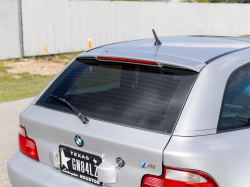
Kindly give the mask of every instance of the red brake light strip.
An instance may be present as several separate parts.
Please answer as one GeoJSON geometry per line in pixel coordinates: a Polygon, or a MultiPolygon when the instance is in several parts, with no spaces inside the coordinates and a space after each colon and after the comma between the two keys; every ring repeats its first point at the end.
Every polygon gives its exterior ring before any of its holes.
{"type": "Polygon", "coordinates": [[[141,64],[152,65],[157,66],[159,65],[155,62],[147,61],[138,60],[130,59],[121,58],[105,57],[97,57],[98,60],[113,61],[129,62],[134,63],[141,64]]]}

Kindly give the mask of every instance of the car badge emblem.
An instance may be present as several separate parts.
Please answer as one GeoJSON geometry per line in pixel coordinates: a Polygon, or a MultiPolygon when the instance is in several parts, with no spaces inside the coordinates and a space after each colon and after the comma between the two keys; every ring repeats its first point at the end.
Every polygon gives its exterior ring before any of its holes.
{"type": "Polygon", "coordinates": [[[155,170],[155,165],[143,162],[142,162],[140,166],[142,168],[148,169],[155,170]]]}
{"type": "Polygon", "coordinates": [[[84,144],[83,139],[78,135],[77,134],[74,138],[76,144],[80,147],[82,147],[84,144]]]}

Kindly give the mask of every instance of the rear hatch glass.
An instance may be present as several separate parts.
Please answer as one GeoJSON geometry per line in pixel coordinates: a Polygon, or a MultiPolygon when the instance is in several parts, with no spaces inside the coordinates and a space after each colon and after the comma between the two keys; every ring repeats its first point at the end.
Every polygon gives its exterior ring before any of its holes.
{"type": "Polygon", "coordinates": [[[185,70],[166,67],[161,68],[142,65],[136,65],[123,63],[107,62],[101,62],[94,59],[77,59],[69,65],[66,69],[51,85],[37,102],[36,105],[69,113],[73,112],[68,108],[49,96],[52,94],[65,99],[85,115],[91,119],[92,118],[120,125],[126,126],[164,133],[172,133],[173,129],[190,90],[197,76],[196,72],[185,70]]]}

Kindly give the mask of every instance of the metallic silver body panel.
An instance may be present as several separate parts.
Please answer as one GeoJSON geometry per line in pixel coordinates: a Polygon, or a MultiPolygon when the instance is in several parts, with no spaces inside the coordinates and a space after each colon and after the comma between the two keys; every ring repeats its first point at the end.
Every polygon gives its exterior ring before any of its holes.
{"type": "Polygon", "coordinates": [[[238,40],[229,39],[216,37],[161,37],[160,40],[163,44],[157,46],[153,45],[155,41],[154,39],[149,39],[127,42],[112,44],[97,48],[89,51],[85,53],[79,55],[78,57],[91,57],[101,56],[122,57],[126,58],[126,57],[143,60],[152,60],[161,64],[172,65],[182,68],[193,70],[198,72],[205,66],[205,62],[215,57],[229,52],[247,47],[250,47],[250,43],[238,40]]]}
{"type": "Polygon", "coordinates": [[[223,39],[228,39],[235,40],[242,41],[250,43],[250,38],[242,37],[220,37],[223,39]]]}
{"type": "Polygon", "coordinates": [[[173,134],[175,136],[197,136],[208,135],[215,134],[217,130],[218,129],[207,129],[205,130],[189,131],[185,131],[175,130],[173,134]]]}
{"type": "Polygon", "coordinates": [[[59,156],[59,150],[58,146],[54,146],[56,147],[51,147],[49,151],[49,153],[50,161],[52,165],[53,166],[58,169],[59,169],[60,166],[59,166],[55,164],[56,162],[56,160],[55,160],[57,153],[59,156]]]}
{"type": "Polygon", "coordinates": [[[116,168],[114,164],[111,164],[105,161],[103,161],[98,167],[98,181],[104,182],[105,184],[109,184],[116,183],[118,178],[117,174],[118,170],[116,168]]]}
{"type": "Polygon", "coordinates": [[[187,101],[184,107],[181,115],[175,129],[174,135],[182,136],[197,135],[204,135],[204,131],[205,129],[208,135],[212,132],[216,133],[221,106],[223,96],[227,81],[229,77],[235,69],[239,68],[245,64],[250,62],[250,49],[245,49],[225,56],[220,58],[209,64],[201,71],[194,85],[187,101]],[[195,134],[192,134],[194,130],[195,134]]]}
{"type": "MultiPolygon", "coordinates": [[[[36,143],[40,161],[49,165],[51,165],[49,154],[50,147],[58,146],[61,144],[65,144],[80,150],[87,150],[103,154],[105,154],[106,162],[115,165],[117,156],[125,159],[126,165],[118,171],[118,182],[111,186],[117,187],[140,186],[142,177],[146,174],[161,175],[162,171],[162,153],[166,145],[170,138],[170,135],[160,134],[151,132],[118,125],[92,119],[91,118],[89,124],[84,124],[74,115],[56,111],[37,106],[35,105],[23,118],[23,124],[25,127],[29,138],[34,139],[36,143]],[[84,141],[84,146],[81,148],[75,144],[74,137],[76,134],[80,135],[84,141]],[[142,168],[140,166],[142,162],[152,163],[156,166],[155,170],[151,170],[142,168]]],[[[61,174],[63,178],[66,175],[61,174]]]]}
{"type": "MultiPolygon", "coordinates": [[[[204,62],[214,57],[222,54],[231,51],[243,48],[250,46],[250,43],[242,41],[227,39],[216,37],[201,37],[180,36],[176,36],[172,37],[158,37],[162,43],[157,51],[157,46],[154,46],[155,38],[134,41],[119,43],[112,44],[104,46],[103,47],[111,49],[117,51],[128,51],[148,53],[159,54],[179,57],[197,61],[204,62]]],[[[101,47],[97,49],[103,48],[101,47]]],[[[95,49],[91,50],[94,51],[95,49]]]]}
{"type": "MultiPolygon", "coordinates": [[[[19,114],[19,125],[22,125],[23,123],[23,116],[32,108],[33,104],[30,104],[28,107],[19,114]]],[[[33,100],[33,102],[34,102],[34,101],[33,100]]]]}
{"type": "Polygon", "coordinates": [[[220,187],[249,187],[250,181],[250,174],[249,170],[250,166],[250,148],[249,144],[250,140],[250,129],[243,130],[235,131],[230,132],[204,136],[190,137],[185,137],[173,136],[170,141],[164,152],[164,165],[172,167],[179,168],[198,170],[205,172],[212,176],[216,180],[220,187]]]}
{"type": "Polygon", "coordinates": [[[201,62],[184,58],[166,55],[149,53],[140,52],[122,51],[115,51],[117,50],[112,51],[108,51],[103,48],[101,49],[103,50],[99,49],[97,53],[93,54],[94,52],[90,55],[88,52],[83,55],[79,56],[82,57],[98,57],[96,56],[109,57],[124,58],[142,60],[157,62],[160,67],[164,66],[164,65],[176,67],[184,69],[187,69],[199,72],[206,64],[205,64],[201,62]]]}
{"type": "Polygon", "coordinates": [[[36,101],[63,70],[49,83],[30,106],[20,114],[20,124],[25,127],[29,138],[34,139],[37,146],[40,162],[31,159],[18,151],[8,162],[9,177],[13,186],[80,186],[89,187],[94,186],[88,183],[64,174],[52,166],[49,154],[51,148],[63,144],[79,150],[86,150],[104,155],[104,161],[111,165],[115,165],[117,157],[123,158],[127,164],[118,171],[118,181],[111,187],[139,187],[143,176],[147,174],[162,175],[162,161],[165,166],[203,171],[212,176],[218,183],[220,187],[249,187],[250,149],[249,143],[250,139],[250,129],[241,130],[217,134],[216,132],[224,90],[228,79],[234,70],[250,62],[250,49],[246,49],[223,56],[206,65],[205,62],[219,55],[250,46],[250,43],[229,38],[209,37],[166,37],[160,39],[163,43],[159,48],[153,45],[155,39],[150,39],[114,44],[101,47],[79,55],[79,57],[87,57],[108,56],[130,58],[155,61],[161,66],[165,65],[175,66],[200,72],[180,116],[172,137],[168,135],[156,133],[92,119],[88,124],[84,124],[74,115],[36,106],[36,101]],[[78,133],[84,140],[84,147],[80,148],[75,144],[74,137],[78,133]],[[140,167],[142,161],[155,165],[155,170],[144,169],[140,167]]]}
{"type": "Polygon", "coordinates": [[[89,187],[93,187],[95,186],[88,183],[84,183],[80,180],[72,177],[68,175],[64,175],[58,170],[53,167],[34,160],[30,158],[23,154],[18,150],[15,154],[8,162],[8,173],[10,181],[13,187],[69,187],[74,186],[89,187]]]}

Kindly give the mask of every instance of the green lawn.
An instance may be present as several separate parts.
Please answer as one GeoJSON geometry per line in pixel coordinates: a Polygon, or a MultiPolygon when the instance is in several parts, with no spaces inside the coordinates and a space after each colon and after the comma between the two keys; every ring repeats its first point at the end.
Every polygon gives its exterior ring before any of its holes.
{"type": "MultiPolygon", "coordinates": [[[[0,103],[9,101],[22,99],[30,97],[33,97],[39,94],[44,87],[45,87],[54,76],[43,76],[45,77],[38,75],[30,75],[28,72],[15,74],[6,72],[8,71],[5,70],[9,68],[3,66],[4,62],[10,61],[12,60],[6,60],[4,61],[0,61],[1,65],[0,66],[0,103]],[[15,76],[19,76],[16,79],[15,76]]],[[[13,60],[11,61],[15,61],[17,60],[13,60]]]]}
{"type": "MultiPolygon", "coordinates": [[[[8,71],[6,71],[12,67],[6,66],[7,62],[13,62],[18,63],[24,61],[21,59],[10,59],[8,60],[0,60],[0,103],[3,102],[22,99],[30,97],[33,97],[39,94],[42,90],[50,81],[55,76],[51,76],[31,75],[31,74],[27,72],[23,73],[8,73],[8,71]]],[[[34,58],[31,59],[34,61],[38,61],[46,63],[54,62],[59,63],[66,64],[73,58],[83,52],[72,52],[70,53],[60,54],[56,55],[42,56],[38,56],[34,58]]],[[[29,58],[26,59],[29,60],[29,58]]],[[[29,68],[28,66],[27,69],[29,68]]]]}
{"type": "Polygon", "coordinates": [[[49,82],[53,77],[54,76],[48,76],[44,77],[28,78],[16,79],[0,80],[0,103],[3,102],[15,100],[22,99],[35,96],[39,94],[41,91],[49,82]]]}

